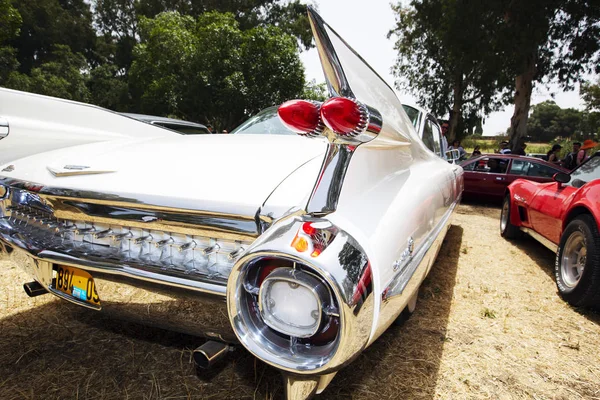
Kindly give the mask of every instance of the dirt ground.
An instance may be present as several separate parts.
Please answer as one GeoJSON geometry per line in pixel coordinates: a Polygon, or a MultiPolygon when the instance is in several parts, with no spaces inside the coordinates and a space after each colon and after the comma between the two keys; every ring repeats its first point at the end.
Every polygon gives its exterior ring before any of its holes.
{"type": "MultiPolygon", "coordinates": [[[[527,238],[515,243],[505,241],[498,234],[499,209],[467,204],[460,207],[432,272],[421,289],[416,313],[402,326],[391,328],[353,363],[339,373],[319,399],[600,399],[600,315],[593,311],[572,309],[558,297],[552,275],[554,255],[536,242],[527,238]]],[[[202,342],[195,338],[131,324],[96,319],[97,314],[71,306],[48,295],[30,299],[23,293],[22,284],[28,279],[10,261],[0,259],[0,399],[281,399],[283,391],[279,374],[240,349],[231,353],[228,360],[208,373],[197,371],[191,360],[191,350],[202,342]]]]}

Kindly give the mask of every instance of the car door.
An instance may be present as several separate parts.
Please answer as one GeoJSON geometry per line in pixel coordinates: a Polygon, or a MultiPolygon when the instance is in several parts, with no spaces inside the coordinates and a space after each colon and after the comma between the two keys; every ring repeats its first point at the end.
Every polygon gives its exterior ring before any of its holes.
{"type": "Polygon", "coordinates": [[[486,156],[467,163],[463,164],[464,172],[465,193],[480,197],[493,198],[498,199],[503,197],[506,186],[507,174],[506,172],[510,164],[510,159],[499,156],[486,156]]]}
{"type": "Polygon", "coordinates": [[[577,189],[569,185],[564,185],[556,182],[549,183],[533,197],[529,206],[529,216],[533,229],[557,245],[559,241],[562,228],[562,214],[563,206],[568,199],[572,196],[577,189]]]}
{"type": "Polygon", "coordinates": [[[554,182],[548,183],[546,187],[538,192],[529,205],[531,222],[534,230],[558,245],[562,231],[562,225],[563,211],[569,203],[571,198],[583,185],[595,179],[600,179],[600,157],[596,156],[575,170],[571,172],[571,179],[569,183],[565,184],[561,184],[554,182]]]}

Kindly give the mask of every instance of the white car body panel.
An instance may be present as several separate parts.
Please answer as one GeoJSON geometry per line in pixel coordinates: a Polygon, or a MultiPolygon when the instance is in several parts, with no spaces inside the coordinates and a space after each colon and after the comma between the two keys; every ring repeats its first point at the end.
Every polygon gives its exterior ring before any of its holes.
{"type": "Polygon", "coordinates": [[[135,138],[168,137],[175,135],[176,133],[157,127],[142,123],[136,120],[96,106],[67,100],[8,89],[0,87],[0,118],[8,122],[9,126],[9,135],[0,141],[0,164],[50,150],[88,143],[131,137],[135,138]]]}
{"type": "MultiPolygon", "coordinates": [[[[1,173],[7,177],[13,177],[52,187],[82,191],[93,191],[123,198],[135,198],[142,203],[186,209],[231,214],[253,216],[276,187],[289,175],[306,162],[324,153],[325,142],[307,140],[297,136],[252,135],[171,135],[167,138],[135,140],[131,139],[98,143],[56,150],[11,162],[14,171],[1,173]],[[84,172],[109,171],[115,172],[56,177],[48,169],[60,170],[68,165],[89,166],[84,172]],[[263,152],[266,157],[256,157],[263,152]]],[[[298,177],[306,182],[312,182],[317,171],[313,166],[312,177],[298,177]]]]}

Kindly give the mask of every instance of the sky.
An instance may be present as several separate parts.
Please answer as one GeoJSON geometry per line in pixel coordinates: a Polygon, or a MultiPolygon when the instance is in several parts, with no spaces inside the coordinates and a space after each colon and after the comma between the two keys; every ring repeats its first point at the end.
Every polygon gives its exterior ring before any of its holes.
{"type": "MultiPolygon", "coordinates": [[[[395,18],[390,6],[390,0],[314,0],[305,2],[317,5],[318,12],[328,24],[354,48],[393,88],[394,78],[391,72],[391,68],[395,62],[396,56],[394,49],[394,38],[387,39],[387,34],[395,25],[395,18]]],[[[575,91],[565,92],[556,85],[551,84],[549,88],[537,85],[532,96],[532,105],[552,99],[562,108],[583,108],[583,104],[579,96],[578,87],[575,91]]],[[[503,111],[490,114],[485,120],[483,129],[486,136],[504,133],[509,126],[514,107],[509,105],[503,111]]],[[[316,49],[312,49],[301,53],[301,57],[306,69],[306,76],[308,80],[314,79],[319,83],[325,81],[316,49]]],[[[399,92],[400,101],[410,104],[417,104],[415,98],[408,93],[399,92]]],[[[448,116],[437,116],[443,118],[448,116]]]]}

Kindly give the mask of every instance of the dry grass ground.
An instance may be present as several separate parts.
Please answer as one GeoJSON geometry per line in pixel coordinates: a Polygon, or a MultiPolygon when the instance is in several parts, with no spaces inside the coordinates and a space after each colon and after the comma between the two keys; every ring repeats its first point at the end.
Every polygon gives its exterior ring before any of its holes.
{"type": "MultiPolygon", "coordinates": [[[[498,234],[499,209],[473,205],[461,205],[434,268],[421,290],[418,307],[412,318],[400,327],[393,327],[346,369],[340,371],[321,399],[600,399],[600,316],[592,311],[572,309],[557,296],[552,276],[553,254],[529,238],[513,244],[504,240],[498,234]]],[[[95,319],[96,314],[74,308],[50,296],[28,299],[20,287],[27,278],[10,261],[0,260],[0,399],[196,399],[281,398],[282,388],[278,373],[239,349],[230,355],[228,362],[206,374],[199,373],[191,362],[191,350],[200,343],[194,338],[130,324],[95,319]]]]}

